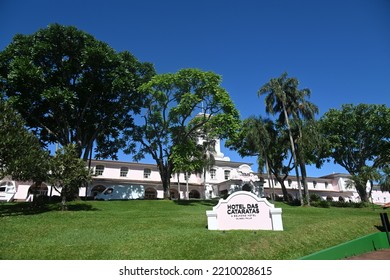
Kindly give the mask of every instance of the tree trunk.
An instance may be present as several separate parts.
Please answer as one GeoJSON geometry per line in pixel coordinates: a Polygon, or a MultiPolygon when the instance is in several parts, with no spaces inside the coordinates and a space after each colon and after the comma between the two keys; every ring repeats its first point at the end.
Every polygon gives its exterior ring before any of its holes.
{"type": "Polygon", "coordinates": [[[302,181],[304,189],[304,195],[306,199],[307,205],[310,206],[310,194],[308,188],[307,180],[306,179],[307,177],[305,164],[301,162],[300,161],[300,165],[302,181]]]}
{"type": "Polygon", "coordinates": [[[180,174],[178,171],[177,175],[177,179],[178,191],[178,200],[180,200],[180,177],[179,179],[180,174]]]}
{"type": "MultiPolygon", "coordinates": [[[[206,191],[206,169],[204,166],[203,171],[203,187],[205,193],[206,191]]],[[[215,195],[219,196],[219,188],[218,191],[215,195]]],[[[213,186],[213,190],[214,192],[214,188],[213,186]]],[[[211,197],[209,198],[212,198],[212,194],[211,197]]],[[[206,193],[205,194],[206,196],[206,193]]]]}
{"type": "Polygon", "coordinates": [[[266,165],[266,170],[268,178],[268,181],[271,185],[272,192],[271,193],[271,198],[274,202],[275,198],[275,194],[274,181],[271,177],[271,173],[269,168],[268,161],[267,157],[265,157],[266,165]]]}
{"type": "Polygon", "coordinates": [[[62,194],[62,195],[61,210],[63,211],[67,210],[66,199],[66,194],[62,194]]]}
{"type": "Polygon", "coordinates": [[[356,184],[355,187],[360,197],[362,202],[368,202],[368,196],[366,190],[366,185],[356,184]]]}
{"type": "MultiPolygon", "coordinates": [[[[301,148],[297,143],[296,147],[297,157],[298,157],[301,171],[302,181],[304,189],[304,195],[306,199],[307,205],[310,206],[310,195],[307,182],[307,177],[305,161],[305,157],[303,153],[301,153],[301,148]]],[[[301,126],[298,126],[299,130],[299,136],[301,140],[303,138],[301,126]]]]}
{"type": "Polygon", "coordinates": [[[370,186],[370,190],[368,194],[368,199],[372,198],[372,192],[374,184],[372,180],[369,180],[370,186]]]}
{"type": "Polygon", "coordinates": [[[170,197],[170,180],[171,174],[170,170],[169,163],[165,165],[161,160],[157,163],[157,164],[159,171],[162,184],[163,188],[164,195],[164,199],[169,199],[170,197]]]}
{"type": "Polygon", "coordinates": [[[304,190],[304,196],[308,206],[310,206],[310,196],[308,188],[307,179],[306,181],[307,176],[305,162],[304,156],[300,153],[300,149],[298,145],[296,147],[296,151],[299,162],[299,166],[300,166],[302,182],[304,190]]]}
{"type": "MultiPolygon", "coordinates": [[[[283,197],[283,201],[288,202],[288,192],[284,184],[284,182],[285,178],[281,178],[279,175],[274,173],[273,175],[275,176],[276,180],[280,183],[282,191],[283,197]]],[[[273,182],[272,184],[274,184],[273,182]]]]}
{"type": "Polygon", "coordinates": [[[295,169],[298,187],[299,194],[300,198],[301,205],[303,205],[303,199],[302,195],[301,186],[298,168],[298,163],[296,154],[295,150],[295,146],[290,127],[288,115],[286,110],[284,101],[282,102],[283,106],[283,109],[285,117],[289,135],[291,147],[291,151],[293,156],[295,169]]]}
{"type": "Polygon", "coordinates": [[[189,175],[187,171],[186,174],[186,200],[189,200],[189,191],[188,193],[189,187],[189,183],[188,185],[189,179],[189,175]]]}
{"type": "Polygon", "coordinates": [[[281,185],[281,187],[283,195],[283,200],[287,202],[289,201],[288,192],[285,186],[284,181],[284,180],[279,177],[280,178],[277,178],[278,181],[281,185]]]}

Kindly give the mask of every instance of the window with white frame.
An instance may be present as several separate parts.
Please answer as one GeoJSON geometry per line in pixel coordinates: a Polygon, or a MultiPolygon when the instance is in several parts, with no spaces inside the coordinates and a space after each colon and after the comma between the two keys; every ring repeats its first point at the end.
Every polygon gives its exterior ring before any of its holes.
{"type": "Polygon", "coordinates": [[[224,176],[225,180],[229,180],[230,178],[230,170],[225,170],[224,172],[224,176]]]}
{"type": "Polygon", "coordinates": [[[151,177],[151,169],[144,169],[144,178],[147,179],[151,177]]]}
{"type": "Polygon", "coordinates": [[[120,177],[127,177],[128,171],[128,167],[121,167],[120,172],[120,177]]]}
{"type": "Polygon", "coordinates": [[[96,165],[95,170],[95,174],[96,176],[103,175],[104,170],[104,166],[102,165],[96,165]]]}
{"type": "Polygon", "coordinates": [[[210,175],[211,179],[216,179],[216,169],[211,169],[210,171],[210,175]]]}

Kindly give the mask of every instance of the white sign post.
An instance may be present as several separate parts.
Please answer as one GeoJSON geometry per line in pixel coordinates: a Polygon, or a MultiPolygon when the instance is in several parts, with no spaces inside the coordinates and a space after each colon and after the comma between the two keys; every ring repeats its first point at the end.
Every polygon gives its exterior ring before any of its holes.
{"type": "Polygon", "coordinates": [[[275,230],[282,231],[283,229],[282,216],[282,208],[274,208],[274,205],[270,203],[264,198],[259,198],[251,192],[243,191],[239,191],[232,194],[225,200],[221,199],[217,205],[210,211],[205,211],[208,219],[208,230],[275,230]]]}

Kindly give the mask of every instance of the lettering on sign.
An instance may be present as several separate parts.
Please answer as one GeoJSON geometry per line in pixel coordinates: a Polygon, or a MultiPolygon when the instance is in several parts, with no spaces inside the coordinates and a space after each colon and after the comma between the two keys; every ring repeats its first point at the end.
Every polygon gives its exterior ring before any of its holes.
{"type": "Polygon", "coordinates": [[[206,211],[208,219],[208,230],[230,230],[234,229],[261,230],[283,230],[283,227],[281,217],[281,208],[274,208],[274,205],[270,203],[264,198],[259,198],[252,193],[244,191],[240,191],[232,194],[225,200],[220,200],[218,204],[214,207],[212,211],[206,211]]]}

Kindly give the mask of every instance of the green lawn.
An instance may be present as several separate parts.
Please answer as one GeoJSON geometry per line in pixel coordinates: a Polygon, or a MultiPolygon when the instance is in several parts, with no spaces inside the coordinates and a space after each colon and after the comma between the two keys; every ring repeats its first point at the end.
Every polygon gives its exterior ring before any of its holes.
{"type": "Polygon", "coordinates": [[[79,260],[83,259],[102,260],[168,260],[172,259],[193,260],[212,260],[229,259],[233,260],[258,259],[280,260],[295,259],[332,246],[376,232],[381,225],[379,214],[383,209],[363,208],[334,208],[294,207],[279,203],[275,205],[283,209],[282,217],[285,231],[281,232],[265,231],[210,231],[206,229],[207,223],[206,210],[211,210],[215,202],[209,201],[193,201],[180,203],[162,200],[152,201],[134,200],[136,201],[81,201],[71,203],[68,211],[59,211],[56,204],[39,210],[32,211],[27,203],[11,204],[0,204],[0,259],[25,259],[62,260],[66,259],[79,260]]]}

